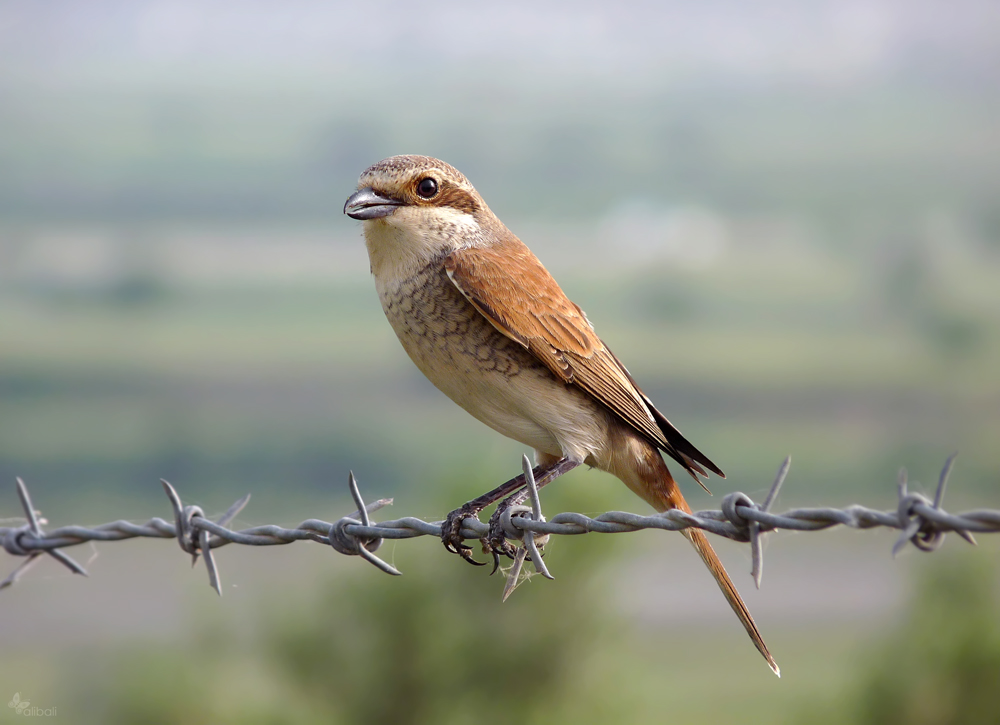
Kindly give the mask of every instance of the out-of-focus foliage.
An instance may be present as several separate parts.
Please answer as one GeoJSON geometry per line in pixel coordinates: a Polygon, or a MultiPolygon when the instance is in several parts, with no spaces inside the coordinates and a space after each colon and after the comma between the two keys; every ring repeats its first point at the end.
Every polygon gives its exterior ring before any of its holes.
{"type": "Polygon", "coordinates": [[[185,646],[149,645],[115,655],[98,672],[65,670],[62,688],[88,688],[92,710],[83,714],[87,721],[118,723],[224,723],[391,722],[403,724],[481,722],[569,723],[598,719],[611,723],[640,723],[672,713],[694,722],[741,717],[747,722],[854,723],[858,725],[983,725],[995,722],[1000,705],[995,685],[1000,677],[1000,637],[995,556],[955,555],[917,575],[913,601],[897,627],[870,632],[853,645],[851,635],[840,644],[823,632],[768,639],[781,655],[786,678],[772,681],[755,657],[731,659],[748,647],[741,634],[686,636],[683,630],[649,636],[639,633],[609,611],[600,580],[586,575],[600,571],[606,552],[601,546],[567,546],[557,553],[560,581],[526,583],[504,604],[499,603],[499,582],[454,561],[441,562],[423,552],[397,550],[407,575],[391,580],[363,568],[339,575],[306,600],[284,597],[263,609],[251,628],[229,622],[220,612],[203,621],[185,646]],[[726,693],[717,691],[728,678],[734,678],[726,693]]]}
{"type": "Polygon", "coordinates": [[[1000,600],[997,595],[996,563],[963,551],[963,557],[953,556],[945,563],[937,562],[929,573],[919,579],[907,615],[898,630],[888,638],[878,653],[862,668],[866,675],[858,699],[859,723],[874,725],[892,722],[901,725],[989,725],[997,722],[1000,712],[1000,600]]]}
{"type": "Polygon", "coordinates": [[[455,559],[445,561],[432,542],[419,553],[401,551],[397,561],[407,574],[392,580],[365,566],[328,582],[320,595],[304,600],[284,597],[249,630],[228,625],[221,616],[205,624],[190,646],[174,649],[164,645],[119,656],[104,684],[100,704],[109,723],[244,722],[301,723],[317,722],[426,724],[437,723],[579,722],[582,716],[631,718],[627,704],[613,701],[617,678],[607,658],[623,630],[606,609],[607,602],[587,575],[604,558],[599,547],[580,546],[561,552],[559,585],[525,582],[506,603],[501,604],[499,575],[491,578],[455,559]]]}
{"type": "Polygon", "coordinates": [[[949,552],[945,560],[932,563],[916,580],[908,608],[895,627],[888,630],[877,644],[859,648],[852,666],[854,684],[841,693],[841,698],[825,707],[812,708],[799,719],[802,723],[855,723],[859,725],[993,725],[1000,716],[1000,613],[996,559],[969,551],[949,552]]]}

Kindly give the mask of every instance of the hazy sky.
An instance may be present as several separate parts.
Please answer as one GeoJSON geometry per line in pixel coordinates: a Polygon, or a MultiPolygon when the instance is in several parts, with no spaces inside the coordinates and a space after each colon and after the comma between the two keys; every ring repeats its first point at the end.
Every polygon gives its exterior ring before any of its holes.
{"type": "Polygon", "coordinates": [[[361,63],[417,79],[423,74],[454,72],[476,63],[641,75],[650,70],[685,76],[709,73],[744,78],[799,77],[842,82],[928,67],[954,75],[996,78],[1000,67],[1000,4],[994,0],[809,0],[764,0],[756,2],[733,0],[538,3],[528,0],[492,4],[455,0],[440,2],[331,2],[327,0],[267,0],[207,3],[190,0],[58,0],[42,3],[31,0],[0,1],[0,65],[34,74],[126,65],[195,65],[205,69],[258,66],[279,70],[328,70],[361,63]]]}

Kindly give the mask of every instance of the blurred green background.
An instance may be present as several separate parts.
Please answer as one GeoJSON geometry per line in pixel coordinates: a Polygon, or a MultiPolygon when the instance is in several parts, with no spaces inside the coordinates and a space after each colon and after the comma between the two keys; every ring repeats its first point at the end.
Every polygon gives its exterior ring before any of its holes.
{"type": "MultiPolygon", "coordinates": [[[[1000,508],[1000,17],[994,2],[832,2],[514,3],[488,8],[457,3],[225,2],[0,2],[0,492],[0,518],[20,515],[12,480],[21,475],[52,525],[170,516],[157,479],[170,479],[187,501],[218,512],[248,490],[254,497],[238,525],[335,518],[349,511],[346,472],[354,470],[367,497],[394,496],[397,504],[379,515],[435,518],[518,471],[521,448],[472,420],[420,377],[385,323],[370,279],[359,226],[340,212],[363,168],[396,152],[436,155],[462,169],[505,223],[533,248],[660,408],[728,473],[711,498],[686,483],[694,508],[717,508],[719,495],[738,489],[760,499],[785,454],[795,461],[779,505],[893,506],[899,466],[927,492],[947,454],[960,451],[947,506],[1000,508]]],[[[556,582],[530,581],[500,607],[501,584],[421,539],[383,549],[406,575],[398,580],[312,545],[220,553],[222,601],[167,540],[84,546],[74,552],[92,573],[85,581],[45,561],[0,599],[0,699],[14,694],[71,722],[582,722],[845,722],[982,723],[1000,721],[999,546],[983,535],[978,552],[951,538],[939,554],[890,557],[891,531],[772,535],[761,592],[753,592],[745,546],[717,544],[783,670],[782,681],[771,676],[685,541],[663,533],[559,539],[549,549],[556,582]]],[[[646,510],[621,484],[603,474],[578,470],[543,494],[546,511],[646,510]]]]}

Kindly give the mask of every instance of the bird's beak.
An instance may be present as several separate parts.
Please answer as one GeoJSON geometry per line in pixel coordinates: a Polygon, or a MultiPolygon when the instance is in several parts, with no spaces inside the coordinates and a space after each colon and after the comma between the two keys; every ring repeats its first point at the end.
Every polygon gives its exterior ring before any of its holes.
{"type": "Polygon", "coordinates": [[[398,207],[404,205],[401,201],[380,195],[370,187],[365,187],[352,194],[347,200],[344,207],[344,213],[354,219],[361,220],[369,220],[390,216],[398,207]]]}

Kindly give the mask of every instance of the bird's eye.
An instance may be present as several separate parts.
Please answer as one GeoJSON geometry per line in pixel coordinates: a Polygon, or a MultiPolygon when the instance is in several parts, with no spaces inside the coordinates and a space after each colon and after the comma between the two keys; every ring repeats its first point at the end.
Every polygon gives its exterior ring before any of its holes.
{"type": "Polygon", "coordinates": [[[419,182],[416,189],[419,196],[428,199],[434,196],[438,191],[438,184],[434,178],[426,177],[419,182]]]}

